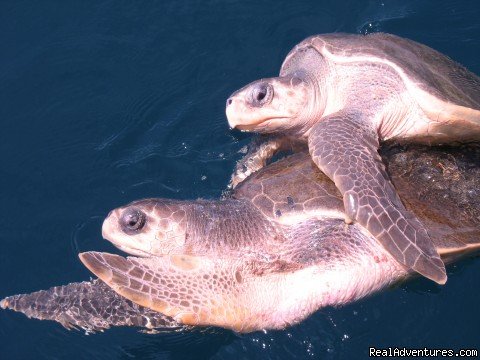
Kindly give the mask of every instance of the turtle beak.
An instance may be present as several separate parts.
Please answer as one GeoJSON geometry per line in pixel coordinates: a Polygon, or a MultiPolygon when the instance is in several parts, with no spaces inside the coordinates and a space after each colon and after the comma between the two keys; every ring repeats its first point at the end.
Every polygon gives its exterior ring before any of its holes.
{"type": "Polygon", "coordinates": [[[229,126],[232,130],[236,128],[243,131],[250,131],[256,129],[266,120],[263,116],[259,116],[258,108],[254,108],[249,104],[247,103],[246,98],[245,91],[242,89],[232,94],[227,100],[226,105],[226,114],[229,126]]]}
{"type": "Polygon", "coordinates": [[[239,115],[242,113],[240,104],[243,104],[243,99],[237,95],[238,91],[229,97],[226,102],[226,114],[228,121],[229,126],[232,130],[242,123],[242,119],[239,115]]]}
{"type": "Polygon", "coordinates": [[[114,232],[118,223],[118,211],[116,210],[111,210],[105,219],[102,225],[102,237],[107,240],[111,241],[112,235],[114,232]]]}
{"type": "Polygon", "coordinates": [[[226,108],[226,114],[228,121],[230,129],[237,129],[243,131],[248,131],[259,130],[261,126],[265,121],[264,119],[259,120],[255,119],[251,119],[247,116],[241,116],[246,114],[239,109],[235,109],[235,105],[233,105],[233,100],[231,104],[226,108]]]}
{"type": "Polygon", "coordinates": [[[232,104],[233,101],[230,97],[227,101],[226,115],[230,129],[235,129],[238,124],[234,116],[233,115],[234,110],[230,109],[232,108],[227,107],[232,104]],[[230,103],[227,102],[231,101],[230,102],[230,103]]]}

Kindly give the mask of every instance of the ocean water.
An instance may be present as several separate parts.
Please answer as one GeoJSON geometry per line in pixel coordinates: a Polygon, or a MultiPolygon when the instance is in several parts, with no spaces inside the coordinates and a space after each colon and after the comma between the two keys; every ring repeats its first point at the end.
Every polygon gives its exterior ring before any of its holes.
{"type": "MultiPolygon", "coordinates": [[[[224,112],[225,101],[230,93],[254,79],[276,75],[283,59],[292,46],[313,33],[342,32],[361,33],[383,31],[414,39],[445,53],[480,75],[480,3],[476,1],[414,0],[232,1],[56,1],[5,1],[0,1],[0,179],[0,297],[88,279],[91,275],[78,260],[77,253],[88,250],[115,251],[100,235],[101,222],[110,209],[142,197],[217,198],[225,188],[240,151],[251,136],[229,131],[224,112]]],[[[449,281],[443,288],[421,278],[343,308],[320,310],[304,322],[289,329],[240,335],[224,330],[165,335],[149,335],[125,328],[87,336],[82,332],[66,330],[56,323],[28,319],[12,311],[0,311],[0,359],[166,359],[203,358],[282,359],[287,358],[354,359],[367,357],[369,346],[383,347],[480,348],[480,261],[477,257],[448,267],[449,281]]]]}

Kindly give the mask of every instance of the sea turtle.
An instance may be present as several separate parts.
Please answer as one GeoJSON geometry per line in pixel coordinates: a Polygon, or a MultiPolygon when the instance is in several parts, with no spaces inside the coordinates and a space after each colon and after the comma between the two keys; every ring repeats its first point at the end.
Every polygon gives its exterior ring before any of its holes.
{"type": "Polygon", "coordinates": [[[390,140],[434,144],[480,140],[480,78],[444,55],[424,45],[389,34],[378,33],[365,36],[361,35],[337,33],[311,36],[294,47],[283,62],[279,77],[258,80],[233,93],[227,101],[226,112],[229,124],[232,128],[263,133],[277,133],[307,142],[313,160],[321,170],[331,178],[342,193],[347,222],[357,221],[373,235],[396,260],[437,283],[444,284],[447,278],[444,265],[423,225],[403,205],[389,179],[377,150],[381,141],[390,140]]]}
{"type": "MultiPolygon", "coordinates": [[[[358,224],[345,227],[342,198],[334,184],[313,164],[308,154],[304,152],[295,154],[265,167],[240,184],[229,199],[184,201],[161,199],[142,200],[112,211],[104,222],[102,235],[125,252],[149,258],[124,257],[100,253],[84,253],[81,260],[115,291],[98,279],[89,282],[75,283],[29,294],[12,296],[1,300],[0,306],[22,312],[33,318],[56,320],[67,328],[80,327],[89,331],[106,329],[112,326],[139,326],[147,329],[178,330],[193,325],[218,325],[240,331],[283,327],[301,320],[321,306],[344,304],[369,294],[412,273],[396,261],[358,224]]],[[[430,150],[412,146],[405,150],[398,147],[390,148],[385,155],[390,175],[404,202],[428,227],[437,250],[445,261],[451,261],[480,248],[480,196],[480,147],[430,150]]]]}
{"type": "MultiPolygon", "coordinates": [[[[183,325],[217,325],[241,331],[249,331],[264,328],[280,328],[299,321],[322,306],[344,304],[369,294],[412,273],[393,259],[360,224],[345,226],[342,198],[335,185],[312,163],[308,153],[298,153],[270,165],[251,176],[237,187],[230,199],[185,201],[162,199],[141,200],[111,212],[103,224],[103,235],[117,246],[127,252],[149,258],[124,257],[101,253],[85,253],[81,255],[82,261],[121,296],[116,294],[99,281],[73,284],[27,295],[19,295],[2,300],[1,306],[24,312],[30,316],[61,321],[65,326],[76,325],[84,328],[93,323],[96,329],[117,325],[134,325],[146,327],[177,328],[183,325]]],[[[480,214],[478,191],[480,183],[480,148],[472,147],[457,150],[452,154],[444,151],[410,147],[406,152],[393,147],[386,155],[390,175],[404,202],[428,227],[437,250],[445,261],[451,261],[480,247],[478,221],[480,214]]]]}

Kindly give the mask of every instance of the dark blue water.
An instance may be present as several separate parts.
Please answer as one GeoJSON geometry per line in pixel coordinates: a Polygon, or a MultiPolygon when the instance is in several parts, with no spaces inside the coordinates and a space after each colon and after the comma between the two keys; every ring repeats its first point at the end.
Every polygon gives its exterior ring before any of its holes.
{"type": "MultiPolygon", "coordinates": [[[[218,197],[226,185],[240,149],[249,141],[249,136],[230,132],[224,114],[224,101],[232,91],[257,78],[275,75],[290,47],[314,33],[387,31],[416,40],[442,51],[480,75],[480,4],[476,1],[267,1],[170,1],[146,2],[124,1],[4,1],[0,3],[0,125],[1,176],[0,203],[0,297],[87,279],[91,276],[76,257],[81,250],[114,250],[100,235],[101,222],[108,210],[138,198],[156,196],[177,198],[218,197]]],[[[126,359],[239,358],[252,359],[301,358],[352,359],[367,356],[368,346],[451,347],[480,347],[480,261],[477,257],[449,268],[449,283],[442,288],[420,279],[340,309],[323,309],[301,324],[284,331],[260,332],[241,336],[228,332],[158,335],[139,334],[135,329],[114,329],[101,334],[87,336],[80,332],[69,332],[54,323],[31,320],[17,313],[0,311],[0,359],[126,359]]]]}

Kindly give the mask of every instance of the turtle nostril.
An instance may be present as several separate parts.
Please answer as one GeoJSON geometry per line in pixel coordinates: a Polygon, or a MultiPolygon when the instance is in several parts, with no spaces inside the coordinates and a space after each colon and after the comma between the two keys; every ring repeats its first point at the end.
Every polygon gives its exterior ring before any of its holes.
{"type": "Polygon", "coordinates": [[[233,101],[230,97],[227,101],[227,106],[232,104],[233,101]]]}
{"type": "Polygon", "coordinates": [[[123,231],[128,234],[132,234],[137,232],[141,230],[145,224],[146,220],[145,214],[140,210],[136,208],[127,208],[123,213],[120,218],[120,224],[123,231]]]}

